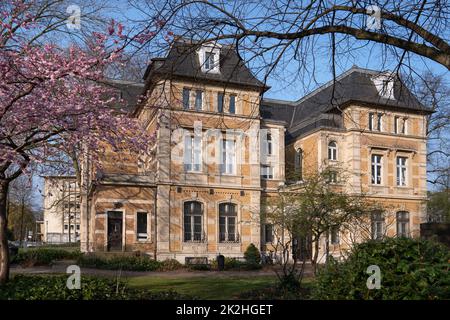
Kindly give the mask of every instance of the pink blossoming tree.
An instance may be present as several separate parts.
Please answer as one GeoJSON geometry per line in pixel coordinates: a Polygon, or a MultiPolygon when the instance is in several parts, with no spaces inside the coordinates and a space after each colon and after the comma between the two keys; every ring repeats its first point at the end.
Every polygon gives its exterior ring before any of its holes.
{"type": "Polygon", "coordinates": [[[6,204],[9,185],[13,180],[27,172],[31,166],[45,163],[73,146],[83,145],[92,150],[96,150],[106,142],[116,151],[122,148],[138,152],[144,149],[145,137],[136,121],[110,107],[120,102],[110,98],[118,95],[112,93],[109,88],[101,84],[105,69],[113,62],[120,58],[121,51],[117,40],[108,41],[114,31],[106,30],[106,34],[94,33],[91,41],[87,48],[81,48],[73,45],[63,49],[53,44],[37,44],[24,37],[28,32],[34,35],[41,33],[39,21],[27,9],[29,1],[9,0],[9,11],[0,12],[0,249],[0,286],[9,279],[9,250],[6,236],[7,226],[6,204]],[[107,49],[110,42],[115,46],[107,49]]]}

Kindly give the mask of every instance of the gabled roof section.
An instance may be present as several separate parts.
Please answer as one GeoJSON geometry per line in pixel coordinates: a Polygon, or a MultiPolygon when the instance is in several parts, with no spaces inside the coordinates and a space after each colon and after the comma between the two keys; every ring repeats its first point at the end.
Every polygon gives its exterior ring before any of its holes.
{"type": "Polygon", "coordinates": [[[268,88],[260,81],[255,77],[238,55],[234,46],[224,45],[220,46],[219,73],[206,72],[202,72],[201,64],[197,50],[201,48],[202,44],[193,42],[188,40],[178,39],[172,45],[166,57],[153,59],[145,72],[144,79],[149,80],[152,76],[157,75],[163,78],[171,79],[179,77],[199,81],[212,81],[250,87],[260,90],[267,90],[268,88]]]}
{"type": "Polygon", "coordinates": [[[262,116],[272,119],[286,121],[288,124],[287,137],[293,138],[319,127],[324,127],[342,128],[342,121],[339,120],[340,112],[333,112],[345,107],[350,103],[358,103],[365,104],[378,109],[395,109],[413,112],[430,113],[430,109],[422,105],[398,77],[389,73],[359,68],[355,66],[339,76],[334,80],[330,81],[299,100],[294,102],[266,99],[262,100],[261,111],[262,116]],[[373,80],[385,75],[389,75],[389,79],[393,81],[393,95],[387,98],[381,94],[373,80]]]}

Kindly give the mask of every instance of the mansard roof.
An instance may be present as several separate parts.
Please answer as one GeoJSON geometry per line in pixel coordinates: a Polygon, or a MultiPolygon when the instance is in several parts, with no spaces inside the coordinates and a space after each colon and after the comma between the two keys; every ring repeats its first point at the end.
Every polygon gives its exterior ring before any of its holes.
{"type": "Polygon", "coordinates": [[[197,50],[201,48],[202,44],[183,39],[179,39],[173,43],[165,58],[153,58],[144,75],[144,79],[148,80],[157,75],[167,79],[180,78],[188,79],[196,81],[210,81],[249,87],[259,90],[268,90],[265,84],[258,80],[246,66],[244,62],[238,55],[234,46],[226,45],[220,45],[220,72],[216,73],[202,71],[197,50]]]}
{"type": "Polygon", "coordinates": [[[393,80],[393,97],[386,98],[382,96],[374,83],[373,78],[387,74],[377,71],[359,68],[355,66],[336,78],[315,90],[296,102],[270,99],[263,99],[260,109],[263,118],[287,121],[288,125],[287,134],[287,141],[321,127],[342,128],[342,119],[338,108],[343,108],[351,103],[358,103],[362,105],[367,105],[377,110],[394,109],[412,112],[429,113],[430,109],[422,105],[417,99],[397,76],[391,76],[393,80]]]}
{"type": "Polygon", "coordinates": [[[119,96],[119,98],[123,100],[124,104],[121,104],[121,108],[128,113],[132,113],[136,108],[139,99],[144,92],[144,83],[131,81],[119,80],[114,80],[110,79],[105,81],[106,85],[116,91],[119,96]]]}

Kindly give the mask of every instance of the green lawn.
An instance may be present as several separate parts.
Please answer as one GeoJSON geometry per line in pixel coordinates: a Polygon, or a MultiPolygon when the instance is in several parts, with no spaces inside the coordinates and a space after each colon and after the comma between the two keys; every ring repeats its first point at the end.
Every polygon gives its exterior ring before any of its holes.
{"type": "Polygon", "coordinates": [[[171,289],[180,293],[187,294],[203,299],[231,299],[242,292],[274,285],[276,280],[276,276],[253,276],[219,277],[195,277],[183,278],[147,277],[134,277],[129,279],[129,283],[130,287],[143,288],[155,291],[161,291],[171,289]]]}

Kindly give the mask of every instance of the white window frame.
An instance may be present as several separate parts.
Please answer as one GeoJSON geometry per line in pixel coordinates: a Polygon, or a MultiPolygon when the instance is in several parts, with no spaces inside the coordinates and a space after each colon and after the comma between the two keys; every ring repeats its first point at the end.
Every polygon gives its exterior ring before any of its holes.
{"type": "Polygon", "coordinates": [[[261,178],[263,179],[270,180],[274,179],[274,168],[272,165],[264,164],[265,165],[261,165],[261,178]]]}
{"type": "Polygon", "coordinates": [[[201,47],[198,51],[199,62],[201,67],[201,71],[204,73],[213,73],[215,74],[220,73],[220,48],[221,48],[220,44],[216,43],[209,43],[211,44],[206,44],[201,47]],[[207,67],[206,60],[206,53],[212,53],[214,58],[213,64],[213,68],[205,68],[207,67]]]}
{"type": "Polygon", "coordinates": [[[408,174],[408,157],[402,156],[397,156],[396,159],[396,180],[397,186],[407,186],[408,174]],[[405,161],[403,163],[402,159],[403,160],[405,161]]]}
{"type": "Polygon", "coordinates": [[[383,183],[383,155],[377,154],[371,154],[371,162],[370,160],[371,166],[371,184],[374,185],[382,185],[383,183]],[[375,162],[374,159],[376,159],[379,158],[379,162],[375,162]],[[379,175],[379,183],[377,182],[377,178],[379,175]]]}
{"type": "Polygon", "coordinates": [[[337,161],[337,150],[338,152],[337,142],[333,140],[328,143],[328,160],[335,161],[337,161]]]}
{"type": "Polygon", "coordinates": [[[187,172],[202,172],[202,139],[196,135],[185,135],[184,142],[184,170],[187,172]]]}
{"type": "Polygon", "coordinates": [[[235,175],[236,173],[236,141],[233,139],[222,139],[221,146],[221,171],[220,169],[221,174],[230,175],[235,175]]]}
{"type": "Polygon", "coordinates": [[[382,113],[378,113],[377,116],[377,127],[376,131],[382,132],[383,130],[383,119],[384,115],[382,113]]]}

